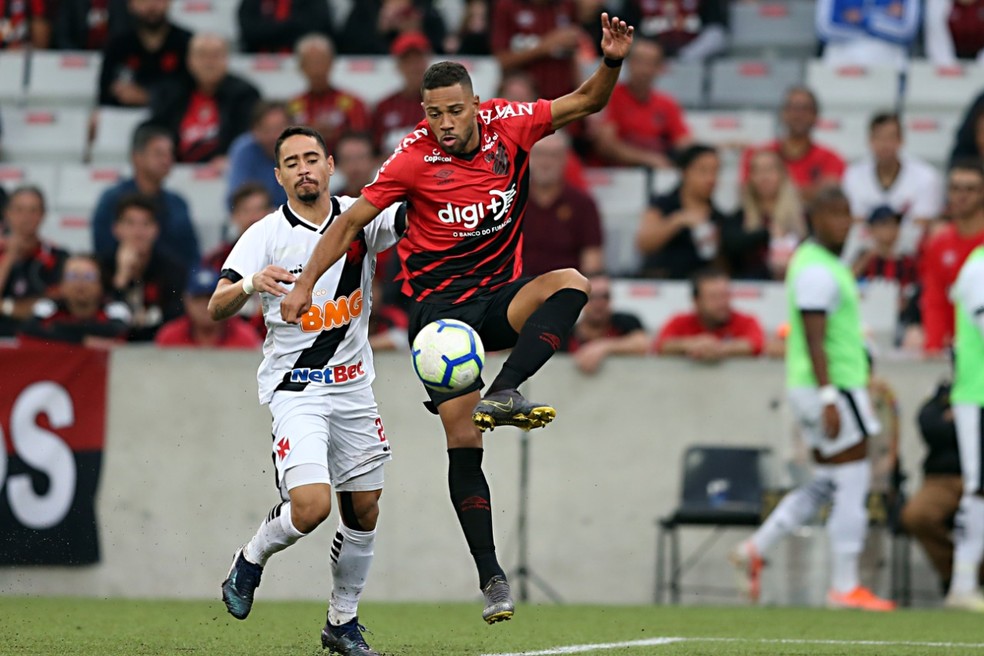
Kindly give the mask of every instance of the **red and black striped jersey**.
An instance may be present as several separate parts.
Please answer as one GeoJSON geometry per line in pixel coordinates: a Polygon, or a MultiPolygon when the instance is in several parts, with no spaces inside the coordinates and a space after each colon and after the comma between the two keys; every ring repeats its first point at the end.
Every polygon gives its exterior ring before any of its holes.
{"type": "Polygon", "coordinates": [[[459,303],[518,279],[522,270],[522,222],[529,188],[529,152],[533,144],[553,131],[550,101],[517,102],[495,99],[481,103],[478,113],[479,146],[473,153],[458,157],[444,151],[424,120],[403,140],[361,195],[380,210],[398,201],[407,200],[407,233],[398,246],[403,272],[403,292],[419,302],[459,303]]]}

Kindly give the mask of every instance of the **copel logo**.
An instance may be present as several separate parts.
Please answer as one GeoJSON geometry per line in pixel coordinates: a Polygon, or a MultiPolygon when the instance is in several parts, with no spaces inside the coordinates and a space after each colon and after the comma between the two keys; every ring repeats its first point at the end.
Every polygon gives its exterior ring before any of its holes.
{"type": "Polygon", "coordinates": [[[424,161],[428,163],[450,163],[453,159],[449,156],[447,156],[437,149],[433,149],[432,154],[423,156],[424,161]]]}
{"type": "Polygon", "coordinates": [[[361,289],[357,289],[349,296],[342,296],[333,300],[327,300],[321,305],[315,304],[302,316],[300,324],[303,331],[308,332],[317,332],[323,330],[328,330],[349,324],[352,320],[361,316],[363,309],[363,293],[361,289]]]}
{"type": "Polygon", "coordinates": [[[297,368],[290,371],[290,382],[302,383],[338,384],[356,380],[363,377],[366,373],[361,360],[355,364],[330,366],[323,369],[297,368]]]}
{"type": "Polygon", "coordinates": [[[494,221],[499,221],[508,213],[516,194],[516,186],[514,183],[508,190],[489,190],[490,200],[486,203],[476,203],[461,207],[454,206],[450,203],[438,212],[438,219],[442,222],[448,224],[461,224],[468,229],[474,229],[486,215],[492,216],[494,221]]]}

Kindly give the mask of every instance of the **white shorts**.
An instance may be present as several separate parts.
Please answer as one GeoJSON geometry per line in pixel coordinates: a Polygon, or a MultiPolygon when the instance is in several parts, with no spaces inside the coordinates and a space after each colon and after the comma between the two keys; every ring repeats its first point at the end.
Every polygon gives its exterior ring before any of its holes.
{"type": "Polygon", "coordinates": [[[952,407],[957,437],[961,467],[965,493],[974,494],[984,491],[984,481],[982,481],[982,442],[984,442],[982,414],[984,414],[984,408],[976,404],[956,403],[952,407]]]}
{"type": "Polygon", "coordinates": [[[382,489],[381,465],[391,459],[390,444],[386,438],[371,385],[358,390],[320,395],[276,392],[270,404],[273,438],[272,449],[277,484],[286,499],[285,471],[299,465],[312,464],[322,467],[325,476],[301,480],[292,477],[291,487],[313,483],[325,483],[333,486],[336,491],[360,491],[382,489]],[[378,476],[365,475],[378,469],[378,476]]]}
{"type": "Polygon", "coordinates": [[[874,412],[867,389],[841,390],[836,403],[840,418],[840,431],[836,438],[830,439],[824,432],[822,417],[822,407],[818,388],[796,388],[788,390],[788,398],[792,412],[798,423],[804,440],[812,448],[817,449],[822,456],[826,458],[842,452],[859,443],[869,435],[879,434],[881,426],[874,412]]]}

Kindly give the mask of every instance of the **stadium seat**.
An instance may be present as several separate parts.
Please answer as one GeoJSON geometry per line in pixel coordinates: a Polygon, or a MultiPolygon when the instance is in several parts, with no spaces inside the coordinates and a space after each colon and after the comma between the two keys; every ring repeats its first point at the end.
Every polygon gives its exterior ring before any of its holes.
{"type": "Polygon", "coordinates": [[[2,153],[4,161],[21,163],[50,162],[81,162],[86,142],[89,110],[82,108],[36,109],[16,109],[8,106],[1,108],[3,131],[2,153]]]}
{"type": "Polygon", "coordinates": [[[903,122],[904,151],[912,155],[921,158],[939,167],[944,166],[948,159],[961,118],[959,114],[942,112],[922,113],[911,113],[907,112],[904,117],[903,122]]]}
{"type": "Polygon", "coordinates": [[[811,0],[789,0],[783,1],[768,0],[760,2],[729,2],[731,40],[729,49],[736,54],[765,57],[788,56],[810,57],[815,54],[817,46],[815,22],[815,3],[811,0]]]}
{"type": "Polygon", "coordinates": [[[95,104],[97,95],[102,56],[100,52],[67,51],[47,51],[42,50],[32,52],[30,64],[30,78],[27,89],[27,100],[30,106],[48,108],[53,106],[80,107],[87,107],[95,104]]]}
{"type": "MultiPolygon", "coordinates": [[[[654,603],[663,603],[668,587],[670,603],[680,603],[682,574],[695,565],[707,545],[718,538],[724,527],[755,527],[761,522],[767,476],[765,466],[770,449],[754,446],[736,447],[698,445],[689,447],[684,454],[680,505],[672,514],[657,520],[658,530],[656,550],[656,582],[654,592],[654,603]],[[679,529],[688,526],[712,527],[716,530],[681,564],[679,529]]],[[[701,588],[705,592],[732,592],[734,585],[724,588],[701,588]]]]}
{"type": "Polygon", "coordinates": [[[818,120],[813,133],[813,138],[816,142],[834,150],[848,163],[858,159],[868,153],[868,124],[870,120],[870,114],[859,112],[840,112],[833,111],[827,112],[818,120]]]}
{"type": "Polygon", "coordinates": [[[187,29],[193,33],[215,33],[228,40],[231,49],[235,50],[238,43],[238,3],[233,0],[179,0],[171,4],[170,19],[178,25],[187,29]]]}
{"type": "Polygon", "coordinates": [[[19,101],[23,98],[25,82],[25,68],[26,50],[0,51],[0,103],[6,104],[19,101]]]}
{"type": "Polygon", "coordinates": [[[612,274],[631,274],[639,269],[638,254],[635,247],[635,235],[641,215],[647,204],[647,171],[640,168],[588,168],[586,174],[590,191],[596,202],[602,219],[606,269],[612,274]]]}
{"type": "Polygon", "coordinates": [[[286,101],[303,92],[306,83],[297,68],[295,60],[290,54],[264,54],[260,55],[242,54],[230,55],[229,66],[230,71],[246,79],[254,84],[265,99],[286,101]]]}
{"type": "Polygon", "coordinates": [[[780,60],[737,59],[721,59],[712,63],[710,71],[710,95],[709,100],[712,107],[721,108],[758,108],[773,109],[779,106],[787,88],[802,82],[802,67],[800,61],[780,60]]]}
{"type": "Polygon", "coordinates": [[[699,111],[695,110],[686,112],[686,120],[696,141],[713,145],[719,148],[744,147],[772,140],[776,132],[776,119],[774,113],[763,111],[699,111]]]}
{"type": "Polygon", "coordinates": [[[198,238],[201,252],[206,252],[218,244],[221,240],[228,215],[226,203],[226,179],[214,169],[206,165],[178,164],[173,169],[165,184],[167,188],[183,196],[189,205],[192,219],[198,238]]]}
{"type": "Polygon", "coordinates": [[[402,86],[402,79],[396,67],[396,62],[394,58],[386,56],[375,57],[371,56],[348,56],[336,58],[332,74],[332,84],[338,88],[347,91],[363,100],[370,108],[402,86]]]}
{"type": "Polygon", "coordinates": [[[96,120],[95,136],[90,148],[90,161],[94,164],[126,164],[129,160],[129,153],[133,131],[138,125],[149,117],[150,113],[148,109],[140,108],[126,108],[105,106],[99,108],[96,120]]]}
{"type": "Polygon", "coordinates": [[[806,74],[806,84],[817,96],[823,113],[833,110],[860,110],[869,112],[893,110],[899,105],[899,75],[897,70],[891,67],[865,67],[861,66],[841,67],[832,67],[816,59],[807,63],[806,74]]]}
{"type": "Polygon", "coordinates": [[[905,100],[905,108],[907,112],[945,112],[952,113],[965,111],[975,97],[984,91],[984,65],[965,63],[947,67],[938,67],[927,61],[916,60],[911,63],[907,74],[905,100]]]}
{"type": "Polygon", "coordinates": [[[669,95],[684,107],[701,107],[705,105],[705,76],[703,64],[696,62],[678,62],[674,61],[666,63],[656,83],[656,88],[660,91],[669,95]]]}
{"type": "Polygon", "coordinates": [[[57,167],[53,164],[0,164],[0,185],[9,192],[18,186],[29,185],[37,186],[45,196],[46,202],[49,207],[53,206],[58,187],[57,167]]]}
{"type": "Polygon", "coordinates": [[[92,240],[91,215],[80,212],[66,212],[54,211],[47,214],[41,226],[40,232],[43,238],[73,253],[91,253],[93,247],[92,240]]]}
{"type": "Polygon", "coordinates": [[[128,174],[128,166],[90,166],[82,164],[67,164],[59,167],[57,192],[51,200],[51,204],[57,212],[65,214],[77,214],[85,216],[91,216],[101,195],[106,188],[115,184],[128,174]]]}

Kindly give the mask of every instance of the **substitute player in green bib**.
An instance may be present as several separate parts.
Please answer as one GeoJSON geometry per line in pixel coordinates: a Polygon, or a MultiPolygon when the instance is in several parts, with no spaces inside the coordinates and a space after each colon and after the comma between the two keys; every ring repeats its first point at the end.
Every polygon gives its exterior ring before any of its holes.
{"type": "Polygon", "coordinates": [[[894,610],[894,603],[880,598],[859,583],[859,561],[867,529],[866,501],[869,489],[871,470],[865,438],[881,430],[867,392],[869,373],[861,323],[858,288],[850,270],[839,258],[852,223],[849,203],[839,187],[827,187],[818,192],[809,210],[812,236],[800,245],[789,264],[786,280],[789,327],[786,352],[788,400],[804,440],[812,450],[815,463],[811,482],[788,493],[756,533],[734,549],[731,558],[748,578],[749,594],[757,601],[764,553],[783,537],[812,519],[825,503],[832,502],[827,527],[831,551],[831,582],[827,597],[827,606],[878,611],[894,610]]]}
{"type": "Polygon", "coordinates": [[[964,490],[955,520],[954,543],[954,563],[950,589],[945,601],[946,607],[984,612],[984,598],[978,586],[977,574],[984,551],[984,470],[982,466],[982,443],[984,439],[984,247],[979,246],[967,257],[951,290],[951,295],[955,308],[954,375],[951,398],[958,443],[964,490]]]}

